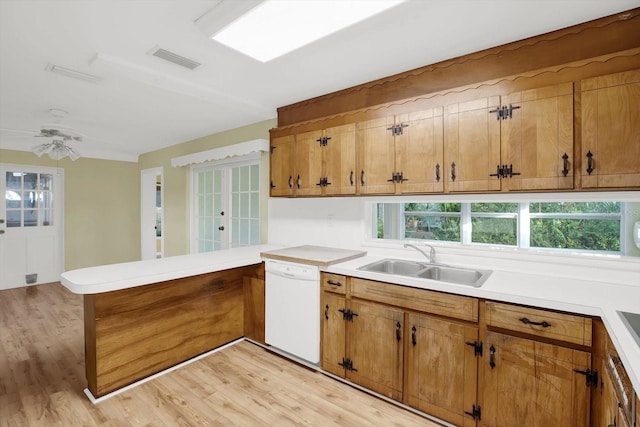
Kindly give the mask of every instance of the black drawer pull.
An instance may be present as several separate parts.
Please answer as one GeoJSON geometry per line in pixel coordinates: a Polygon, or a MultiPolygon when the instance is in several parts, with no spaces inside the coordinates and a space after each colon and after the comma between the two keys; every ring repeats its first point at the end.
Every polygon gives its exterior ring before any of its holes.
{"type": "Polygon", "coordinates": [[[332,280],[328,280],[327,283],[332,286],[336,286],[339,287],[343,285],[339,282],[334,281],[332,280]]]}
{"type": "Polygon", "coordinates": [[[519,319],[522,323],[527,324],[544,327],[544,328],[552,326],[551,324],[546,321],[538,322],[536,322],[532,321],[525,317],[519,319]]]}

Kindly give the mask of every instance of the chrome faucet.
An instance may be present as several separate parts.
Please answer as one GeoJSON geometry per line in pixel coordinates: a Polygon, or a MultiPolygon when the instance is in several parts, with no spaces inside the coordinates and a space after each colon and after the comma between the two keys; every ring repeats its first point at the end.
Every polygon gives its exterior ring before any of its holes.
{"type": "Polygon", "coordinates": [[[434,247],[426,243],[422,245],[428,247],[429,247],[430,251],[428,256],[426,252],[419,247],[415,245],[411,244],[404,244],[404,248],[406,248],[410,247],[420,252],[421,253],[428,259],[429,263],[434,264],[435,260],[436,252],[434,247]]]}

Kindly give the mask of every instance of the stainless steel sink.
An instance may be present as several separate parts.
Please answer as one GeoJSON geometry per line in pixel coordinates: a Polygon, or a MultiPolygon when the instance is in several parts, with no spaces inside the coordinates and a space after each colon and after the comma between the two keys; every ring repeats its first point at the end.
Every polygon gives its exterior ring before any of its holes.
{"type": "Polygon", "coordinates": [[[381,261],[372,263],[359,268],[361,270],[385,273],[408,276],[415,276],[429,266],[427,263],[392,259],[386,259],[381,261]]]}
{"type": "Polygon", "coordinates": [[[391,259],[384,259],[358,268],[359,270],[411,277],[427,279],[470,286],[479,287],[485,282],[491,273],[489,270],[478,270],[414,261],[391,259]]]}
{"type": "Polygon", "coordinates": [[[627,312],[620,312],[619,313],[625,324],[627,328],[631,333],[638,346],[640,346],[640,314],[633,313],[627,312]]]}

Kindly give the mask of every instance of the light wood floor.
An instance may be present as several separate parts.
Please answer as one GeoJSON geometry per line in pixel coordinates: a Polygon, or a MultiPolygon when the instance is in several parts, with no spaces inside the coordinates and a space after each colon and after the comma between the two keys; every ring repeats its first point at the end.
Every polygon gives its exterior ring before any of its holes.
{"type": "Polygon", "coordinates": [[[58,283],[0,291],[0,426],[154,426],[195,425],[218,426],[281,426],[298,425],[323,426],[437,426],[428,420],[327,377],[289,362],[251,343],[243,342],[93,406],[82,392],[86,385],[84,373],[82,297],[71,293],[58,283]]]}

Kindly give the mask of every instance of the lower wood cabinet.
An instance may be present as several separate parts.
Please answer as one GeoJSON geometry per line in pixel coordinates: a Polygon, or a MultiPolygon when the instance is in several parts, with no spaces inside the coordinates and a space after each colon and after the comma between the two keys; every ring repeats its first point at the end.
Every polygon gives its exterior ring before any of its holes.
{"type": "Polygon", "coordinates": [[[475,417],[464,412],[472,413],[476,403],[477,370],[480,348],[477,326],[417,313],[408,313],[406,346],[405,389],[406,403],[413,407],[456,425],[472,427],[476,425],[475,417]]]}
{"type": "Polygon", "coordinates": [[[465,427],[564,426],[568,427],[640,427],[639,400],[634,408],[631,402],[638,399],[603,324],[598,318],[495,301],[491,301],[363,279],[323,273],[321,306],[321,368],[326,371],[454,425],[465,427]]]}
{"type": "Polygon", "coordinates": [[[403,384],[403,336],[404,312],[399,309],[390,307],[380,304],[361,301],[352,301],[348,304],[350,310],[346,324],[346,356],[349,361],[346,371],[346,378],[356,383],[393,399],[402,400],[403,384]]]}
{"type": "Polygon", "coordinates": [[[488,331],[483,341],[484,349],[479,381],[479,404],[481,408],[480,426],[504,427],[521,426],[565,426],[570,427],[589,426],[590,418],[590,399],[591,385],[581,372],[589,372],[591,368],[591,353],[500,333],[488,331]]]}

